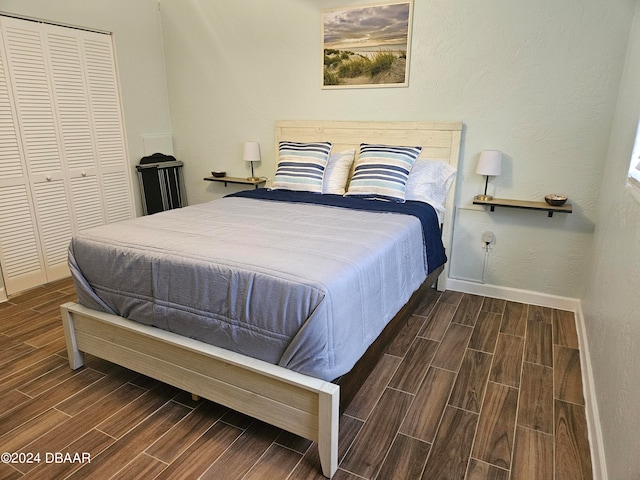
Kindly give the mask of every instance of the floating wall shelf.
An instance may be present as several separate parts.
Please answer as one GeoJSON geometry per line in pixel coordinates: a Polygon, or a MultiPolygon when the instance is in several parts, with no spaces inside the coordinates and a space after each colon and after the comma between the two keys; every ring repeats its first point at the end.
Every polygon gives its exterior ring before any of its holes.
{"type": "Polygon", "coordinates": [[[517,208],[524,209],[544,211],[548,212],[548,217],[552,217],[555,212],[566,213],[572,213],[572,204],[566,204],[559,206],[554,206],[550,205],[545,202],[539,202],[518,200],[510,199],[494,198],[491,200],[478,200],[474,199],[473,204],[480,205],[489,206],[491,211],[493,212],[496,206],[501,207],[517,208]]]}
{"type": "Polygon", "coordinates": [[[224,176],[222,177],[215,177],[211,176],[209,177],[205,177],[204,180],[208,181],[219,182],[223,182],[226,188],[228,183],[236,184],[251,185],[257,189],[260,185],[265,183],[267,181],[263,179],[255,180],[251,180],[247,178],[233,177],[224,176]]]}

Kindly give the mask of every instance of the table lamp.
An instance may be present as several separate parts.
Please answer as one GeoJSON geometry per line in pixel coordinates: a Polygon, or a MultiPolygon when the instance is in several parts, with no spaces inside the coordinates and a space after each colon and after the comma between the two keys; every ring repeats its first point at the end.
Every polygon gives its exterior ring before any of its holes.
{"type": "Polygon", "coordinates": [[[481,152],[475,173],[486,176],[484,194],[475,196],[473,200],[485,201],[492,200],[493,196],[487,194],[487,189],[489,176],[497,176],[501,174],[501,167],[502,153],[497,150],[485,150],[481,152]]]}
{"type": "Polygon", "coordinates": [[[251,163],[251,176],[246,179],[252,181],[258,181],[260,177],[255,177],[253,163],[261,161],[260,148],[259,143],[254,141],[246,141],[244,147],[243,160],[251,163]]]}

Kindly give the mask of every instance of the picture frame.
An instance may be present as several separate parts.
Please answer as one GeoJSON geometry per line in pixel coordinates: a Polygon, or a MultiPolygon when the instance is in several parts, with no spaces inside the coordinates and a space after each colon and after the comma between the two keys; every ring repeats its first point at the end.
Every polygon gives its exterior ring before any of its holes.
{"type": "Polygon", "coordinates": [[[409,76],[410,52],[413,0],[378,3],[366,5],[322,10],[323,64],[322,89],[356,88],[408,87],[409,76]]]}

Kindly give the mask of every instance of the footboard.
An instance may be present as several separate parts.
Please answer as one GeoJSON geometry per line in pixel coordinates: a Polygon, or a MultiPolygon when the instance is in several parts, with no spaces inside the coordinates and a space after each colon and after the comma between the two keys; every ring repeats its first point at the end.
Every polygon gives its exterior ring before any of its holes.
{"type": "Polygon", "coordinates": [[[61,306],[62,319],[71,369],[80,368],[84,362],[83,353],[89,353],[233,409],[313,441],[317,442],[323,475],[331,478],[337,469],[338,453],[339,387],[334,384],[159,329],[139,324],[117,316],[92,310],[74,303],[67,303],[61,306]]]}

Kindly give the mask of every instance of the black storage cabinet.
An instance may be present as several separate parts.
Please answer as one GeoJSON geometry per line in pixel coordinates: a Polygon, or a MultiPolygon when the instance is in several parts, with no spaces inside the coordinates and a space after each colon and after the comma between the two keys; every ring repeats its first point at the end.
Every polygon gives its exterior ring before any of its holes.
{"type": "Polygon", "coordinates": [[[147,215],[163,211],[186,206],[187,202],[182,169],[183,163],[172,156],[158,153],[142,158],[136,167],[138,174],[144,214],[147,215]]]}

